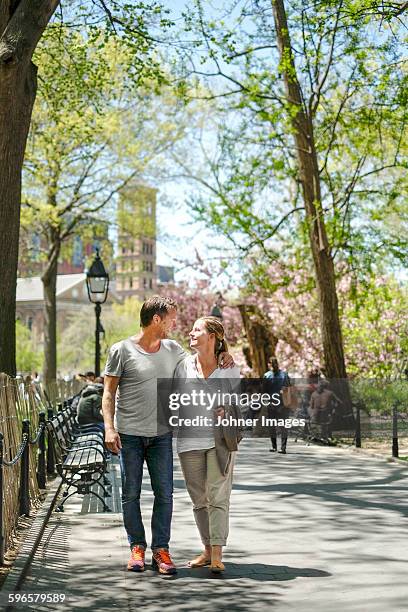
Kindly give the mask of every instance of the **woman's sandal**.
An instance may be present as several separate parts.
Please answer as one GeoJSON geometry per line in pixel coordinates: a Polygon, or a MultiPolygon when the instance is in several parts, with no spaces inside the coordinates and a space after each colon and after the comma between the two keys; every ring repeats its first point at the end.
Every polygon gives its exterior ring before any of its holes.
{"type": "Polygon", "coordinates": [[[213,573],[218,573],[216,574],[222,573],[225,569],[225,565],[221,562],[223,561],[215,560],[210,563],[210,571],[213,573]]]}
{"type": "Polygon", "coordinates": [[[211,564],[211,559],[207,557],[203,554],[201,554],[192,560],[188,562],[188,567],[193,568],[203,567],[207,566],[211,564]]]}

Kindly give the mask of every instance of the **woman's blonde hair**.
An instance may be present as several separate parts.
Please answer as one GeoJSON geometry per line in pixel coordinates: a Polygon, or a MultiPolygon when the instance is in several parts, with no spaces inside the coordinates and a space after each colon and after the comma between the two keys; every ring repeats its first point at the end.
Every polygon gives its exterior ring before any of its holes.
{"type": "Polygon", "coordinates": [[[215,335],[215,355],[218,360],[220,353],[228,352],[228,346],[224,336],[225,332],[224,327],[218,318],[211,316],[205,316],[197,319],[204,322],[206,331],[215,335]]]}

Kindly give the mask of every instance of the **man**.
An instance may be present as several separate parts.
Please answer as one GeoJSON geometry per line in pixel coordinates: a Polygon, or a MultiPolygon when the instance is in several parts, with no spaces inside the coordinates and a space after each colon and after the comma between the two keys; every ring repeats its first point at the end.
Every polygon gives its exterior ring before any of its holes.
{"type": "MultiPolygon", "coordinates": [[[[140,508],[140,498],[144,461],[146,460],[154,496],[152,520],[152,567],[162,574],[175,574],[176,569],[169,552],[170,531],[173,501],[173,468],[172,435],[170,426],[158,426],[157,409],[157,378],[172,378],[176,366],[187,355],[180,345],[167,337],[176,327],[177,303],[172,299],[153,296],[143,303],[140,314],[141,333],[113,345],[110,350],[105,369],[105,384],[102,407],[105,425],[105,443],[114,454],[120,452],[120,461],[122,481],[122,504],[124,524],[131,550],[131,554],[127,568],[131,571],[142,572],[145,568],[145,551],[147,546],[140,508]],[[118,393],[115,416],[115,397],[118,389],[118,393]],[[113,423],[116,415],[116,429],[113,423]]],[[[230,366],[233,358],[224,358],[224,367],[230,366]]]]}
{"type": "Polygon", "coordinates": [[[324,440],[331,438],[331,428],[333,417],[336,407],[342,404],[341,400],[336,396],[334,392],[330,390],[330,384],[328,380],[321,380],[318,385],[316,390],[311,394],[310,405],[310,411],[311,421],[313,425],[321,426],[321,435],[324,440]]]}
{"type": "MultiPolygon", "coordinates": [[[[279,394],[281,398],[279,406],[275,406],[271,408],[269,416],[271,418],[283,419],[287,416],[282,396],[282,388],[291,386],[287,372],[280,369],[278,361],[276,358],[271,358],[268,363],[269,370],[264,374],[264,378],[272,381],[272,388],[270,391],[271,394],[279,394]]],[[[280,427],[281,443],[281,449],[278,453],[286,454],[287,440],[287,431],[285,427],[280,427]]],[[[270,430],[271,434],[271,441],[272,447],[269,452],[277,452],[277,429],[275,426],[271,426],[270,430]]]]}

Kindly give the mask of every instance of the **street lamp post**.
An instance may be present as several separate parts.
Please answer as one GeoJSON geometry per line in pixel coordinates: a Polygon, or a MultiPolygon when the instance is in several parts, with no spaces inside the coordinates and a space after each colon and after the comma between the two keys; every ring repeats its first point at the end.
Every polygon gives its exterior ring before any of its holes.
{"type": "Polygon", "coordinates": [[[106,302],[109,286],[109,278],[99,254],[99,249],[96,249],[96,254],[93,262],[86,274],[86,281],[89,300],[95,304],[96,323],[95,334],[95,375],[100,377],[100,332],[104,330],[100,321],[101,309],[101,305],[106,302]]]}

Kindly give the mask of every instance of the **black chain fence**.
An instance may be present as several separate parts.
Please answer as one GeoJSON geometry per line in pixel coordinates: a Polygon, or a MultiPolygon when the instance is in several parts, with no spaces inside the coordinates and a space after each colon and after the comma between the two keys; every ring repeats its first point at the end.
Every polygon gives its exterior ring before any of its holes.
{"type": "Polygon", "coordinates": [[[4,553],[13,543],[19,517],[28,515],[39,503],[48,478],[55,475],[55,465],[52,442],[47,437],[46,420],[52,418],[57,406],[80,391],[84,384],[78,381],[57,381],[46,390],[39,383],[26,385],[1,373],[0,378],[0,555],[0,565],[4,564],[4,553]]]}

